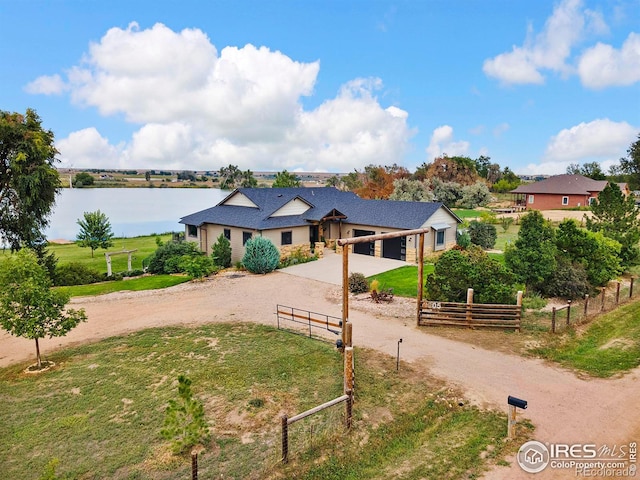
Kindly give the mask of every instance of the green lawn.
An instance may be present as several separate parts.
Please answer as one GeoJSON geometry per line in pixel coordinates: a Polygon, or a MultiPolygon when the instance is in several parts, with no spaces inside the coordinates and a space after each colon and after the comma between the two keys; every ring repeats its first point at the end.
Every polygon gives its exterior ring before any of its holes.
{"type": "Polygon", "coordinates": [[[177,376],[185,373],[192,381],[193,396],[202,401],[212,434],[199,459],[199,478],[259,479],[294,478],[331,480],[348,478],[369,479],[386,478],[402,469],[402,479],[478,478],[488,462],[500,462],[530,435],[529,425],[522,424],[519,439],[506,443],[506,414],[458,404],[458,394],[414,365],[403,363],[396,373],[396,359],[365,349],[356,349],[358,384],[352,433],[343,436],[341,422],[344,406],[334,407],[290,426],[290,464],[280,465],[280,419],[283,412],[292,416],[342,394],[342,357],[333,345],[259,325],[230,323],[184,328],[151,329],[49,354],[47,359],[57,364],[52,370],[35,375],[23,373],[26,364],[0,369],[0,396],[4,413],[0,428],[0,468],[4,478],[39,479],[50,460],[58,459],[57,476],[67,479],[109,479],[166,480],[190,477],[190,458],[171,456],[168,442],[159,435],[168,401],[177,397],[177,376]]]}
{"type": "Polygon", "coordinates": [[[117,281],[102,282],[93,284],[64,287],[54,287],[66,291],[73,297],[78,296],[92,296],[105,294],[120,291],[136,291],[160,289],[169,287],[190,281],[191,277],[187,276],[173,275],[155,275],[143,277],[134,278],[117,281]]]}
{"type": "MultiPolygon", "coordinates": [[[[367,279],[370,283],[374,279],[378,280],[380,289],[386,289],[393,288],[394,295],[405,297],[416,298],[417,294],[418,274],[418,266],[404,266],[396,269],[372,276],[367,279]]],[[[433,272],[434,268],[433,264],[424,264],[424,273],[425,279],[428,274],[433,272]]]]}
{"type": "MultiPolygon", "coordinates": [[[[142,269],[142,261],[157,249],[156,238],[160,238],[161,241],[165,242],[171,240],[171,234],[165,234],[156,236],[144,236],[129,238],[118,238],[114,239],[113,246],[106,250],[102,249],[95,250],[93,259],[91,256],[91,249],[87,247],[83,248],[74,243],[65,245],[55,244],[50,244],[48,249],[57,256],[60,264],[75,262],[83,263],[101,272],[107,272],[107,270],[104,252],[114,252],[126,250],[138,250],[132,254],[132,269],[142,269]]],[[[122,254],[120,255],[112,256],[112,271],[116,272],[127,271],[128,254],[122,254]]]]}
{"type": "Polygon", "coordinates": [[[583,333],[578,334],[571,329],[563,335],[551,336],[546,346],[533,350],[533,352],[543,357],[586,372],[592,375],[602,377],[609,377],[617,373],[627,371],[640,365],[640,300],[626,305],[599,317],[590,324],[583,333]]]}

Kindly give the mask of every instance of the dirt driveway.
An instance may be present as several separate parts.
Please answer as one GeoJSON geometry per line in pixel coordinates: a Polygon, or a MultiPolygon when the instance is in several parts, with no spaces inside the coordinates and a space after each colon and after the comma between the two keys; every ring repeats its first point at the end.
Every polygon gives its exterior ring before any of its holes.
{"type": "MultiPolygon", "coordinates": [[[[608,380],[580,378],[571,372],[539,361],[487,350],[430,334],[427,329],[415,327],[415,304],[410,301],[396,298],[392,304],[380,306],[365,300],[350,301],[350,319],[353,323],[354,346],[371,347],[395,357],[399,338],[403,339],[401,346],[401,360],[427,364],[434,374],[461,388],[469,401],[481,406],[506,411],[506,396],[513,395],[527,400],[530,406],[524,413],[536,427],[535,438],[542,442],[617,444],[640,440],[640,417],[637,406],[640,395],[640,368],[621,378],[608,380]]],[[[42,340],[41,349],[45,355],[56,348],[118,335],[148,327],[215,322],[244,321],[275,325],[275,308],[277,303],[336,316],[341,316],[340,286],[278,272],[262,276],[230,272],[204,281],[185,284],[159,291],[119,293],[97,297],[73,299],[72,306],[86,308],[89,320],[75,329],[67,337],[42,340]]],[[[34,358],[34,342],[1,333],[0,338],[0,367],[34,358]]],[[[484,478],[495,479],[529,478],[511,458],[511,467],[496,467],[484,478]]],[[[573,473],[564,476],[548,469],[534,478],[576,478],[573,473]]]]}

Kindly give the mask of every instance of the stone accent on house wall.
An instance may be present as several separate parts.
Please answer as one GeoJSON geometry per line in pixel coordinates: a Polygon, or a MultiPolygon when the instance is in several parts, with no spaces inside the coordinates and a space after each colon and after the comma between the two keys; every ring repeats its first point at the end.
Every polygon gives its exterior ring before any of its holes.
{"type": "MultiPolygon", "coordinates": [[[[337,244],[336,245],[336,250],[335,250],[337,254],[342,254],[343,252],[343,247],[337,244]]],[[[352,250],[353,245],[352,244],[348,244],[350,245],[347,245],[350,254],[353,253],[353,248],[352,250]]]]}
{"type": "Polygon", "coordinates": [[[294,252],[295,253],[299,252],[308,256],[312,256],[310,245],[308,242],[307,244],[289,245],[280,246],[280,259],[282,260],[287,257],[291,256],[294,252]]]}
{"type": "Polygon", "coordinates": [[[324,252],[325,244],[324,242],[315,242],[314,250],[314,254],[319,258],[321,258],[324,256],[324,252]]]}
{"type": "Polygon", "coordinates": [[[417,264],[417,250],[413,248],[406,248],[405,259],[406,262],[409,263],[417,264]]]}

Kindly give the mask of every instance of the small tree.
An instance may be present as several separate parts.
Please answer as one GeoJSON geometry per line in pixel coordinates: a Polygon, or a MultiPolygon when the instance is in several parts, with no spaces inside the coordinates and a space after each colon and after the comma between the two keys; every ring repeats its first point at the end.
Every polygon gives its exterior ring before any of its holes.
{"type": "Polygon", "coordinates": [[[64,309],[70,298],[68,293],[58,290],[51,289],[51,281],[45,268],[40,265],[36,256],[32,251],[24,249],[0,263],[0,323],[10,334],[35,340],[38,369],[42,368],[39,344],[39,339],[46,336],[53,337],[64,336],[81,322],[86,320],[85,310],[64,309]]]}
{"type": "Polygon", "coordinates": [[[205,419],[204,412],[204,408],[202,402],[194,398],[191,389],[191,380],[181,374],[178,378],[178,400],[169,400],[169,404],[165,411],[164,427],[161,431],[161,435],[172,442],[173,451],[177,454],[186,452],[187,450],[204,441],[209,437],[209,428],[205,419]]]}
{"type": "Polygon", "coordinates": [[[77,236],[77,240],[81,247],[91,247],[91,257],[93,258],[95,249],[100,248],[106,249],[113,245],[112,239],[114,235],[111,229],[111,225],[107,216],[99,210],[92,212],[84,212],[83,219],[79,219],[77,223],[80,227],[80,231],[77,236]]]}
{"type": "Polygon", "coordinates": [[[486,249],[490,249],[494,247],[497,239],[497,231],[495,226],[490,224],[473,220],[469,225],[468,232],[472,243],[486,249]]]}
{"type": "Polygon", "coordinates": [[[253,273],[269,273],[277,268],[280,258],[280,253],[273,243],[267,238],[259,236],[248,240],[245,246],[245,253],[243,257],[242,262],[247,270],[253,273]]]}
{"type": "Polygon", "coordinates": [[[221,233],[216,242],[212,246],[212,251],[211,256],[214,262],[214,264],[222,268],[227,268],[231,266],[232,252],[229,240],[221,233]]]}

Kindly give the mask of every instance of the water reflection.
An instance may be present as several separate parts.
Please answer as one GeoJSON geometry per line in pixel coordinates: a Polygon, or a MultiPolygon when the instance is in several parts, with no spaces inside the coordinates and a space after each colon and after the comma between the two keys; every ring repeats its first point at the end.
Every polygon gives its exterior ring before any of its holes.
{"type": "Polygon", "coordinates": [[[111,223],[113,233],[118,237],[129,237],[174,231],[183,231],[184,226],[178,223],[181,217],[213,206],[231,192],[216,189],[150,188],[125,188],[107,189],[96,188],[92,189],[63,189],[56,202],[49,226],[45,233],[49,240],[61,239],[74,240],[79,230],[76,221],[82,217],[84,212],[92,212],[98,210],[106,214],[111,223]]]}

